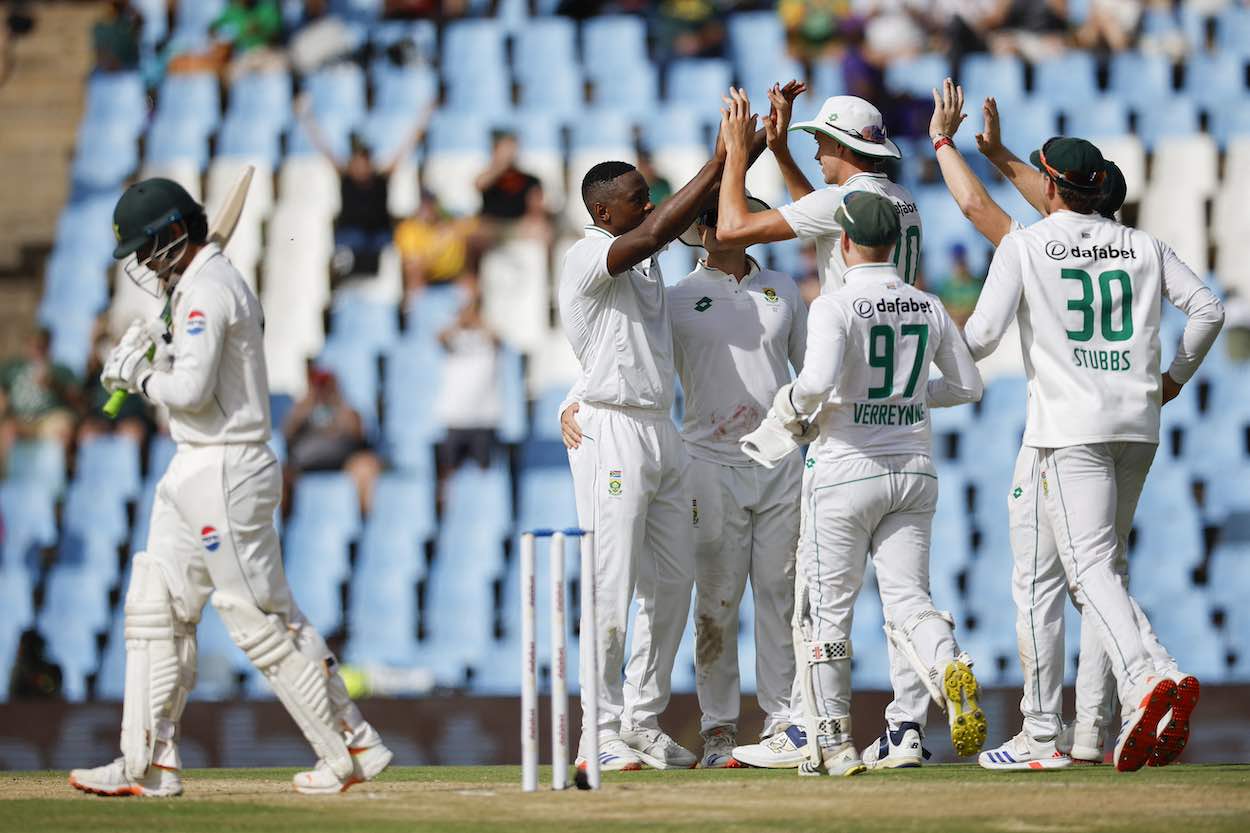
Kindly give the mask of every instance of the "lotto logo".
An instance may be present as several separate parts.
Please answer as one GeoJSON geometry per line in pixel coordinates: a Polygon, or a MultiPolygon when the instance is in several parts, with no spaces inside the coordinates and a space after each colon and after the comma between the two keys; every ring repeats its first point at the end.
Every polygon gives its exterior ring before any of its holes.
{"type": "Polygon", "coordinates": [[[214,527],[210,526],[204,526],[201,531],[201,540],[206,550],[210,552],[214,552],[220,547],[220,537],[214,527]]]}
{"type": "Polygon", "coordinates": [[[693,308],[697,311],[702,312],[707,310],[712,306],[713,302],[710,298],[704,296],[696,302],[693,308]]]}
{"type": "Polygon", "coordinates": [[[201,311],[197,310],[193,310],[188,314],[186,323],[188,335],[197,335],[203,332],[206,328],[206,315],[201,311]]]}

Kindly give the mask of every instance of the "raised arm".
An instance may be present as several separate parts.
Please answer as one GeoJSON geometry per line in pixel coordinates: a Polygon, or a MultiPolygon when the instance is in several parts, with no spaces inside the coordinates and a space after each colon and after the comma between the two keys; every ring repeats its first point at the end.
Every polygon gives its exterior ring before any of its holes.
{"type": "Polygon", "coordinates": [[[718,202],[717,239],[722,242],[742,245],[791,239],[796,236],[794,230],[776,209],[750,214],[746,199],[745,176],[751,161],[747,153],[748,137],[754,134],[755,116],[751,114],[749,98],[742,90],[731,88],[729,97],[725,99],[726,107],[722,109],[721,136],[726,144],[726,157],[718,202]]]}
{"type": "Polygon", "coordinates": [[[985,187],[955,147],[953,137],[966,116],[963,112],[964,96],[962,88],[955,86],[950,78],[945,78],[941,92],[933,89],[934,111],[929,128],[929,135],[935,146],[935,155],[945,183],[963,214],[992,245],[997,246],[1003,237],[1012,230],[1013,221],[992,198],[985,187]]]}
{"type": "Polygon", "coordinates": [[[296,98],[295,105],[296,116],[304,128],[314,148],[333,165],[341,176],[345,171],[345,164],[337,158],[332,147],[321,130],[312,111],[311,102],[308,94],[304,93],[296,98]]]}
{"type": "Polygon", "coordinates": [[[792,115],[792,105],[795,98],[807,89],[805,84],[792,80],[783,87],[777,83],[769,90],[770,112],[764,121],[768,147],[772,151],[792,202],[815,190],[794,159],[788,146],[788,133],[792,115]]]}
{"type": "Polygon", "coordinates": [[[1040,214],[1046,216],[1049,212],[1044,195],[1044,178],[1040,171],[1015,155],[1003,145],[1001,138],[1000,123],[996,100],[991,97],[983,101],[984,131],[975,135],[978,149],[1040,214]]]}
{"type": "Polygon", "coordinates": [[[425,135],[436,105],[432,102],[424,110],[418,118],[417,122],[404,141],[396,150],[384,165],[380,166],[379,172],[389,177],[402,161],[410,155],[425,135]]]}

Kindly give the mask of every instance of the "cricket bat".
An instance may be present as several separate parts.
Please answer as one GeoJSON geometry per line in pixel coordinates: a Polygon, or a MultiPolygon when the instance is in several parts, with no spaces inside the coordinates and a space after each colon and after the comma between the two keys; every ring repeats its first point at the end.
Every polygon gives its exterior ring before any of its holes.
{"type": "MultiPolygon", "coordinates": [[[[207,235],[208,242],[216,244],[224,248],[232,236],[236,228],[246,201],[249,187],[255,171],[254,166],[248,165],[235,182],[218,212],[210,219],[207,235]]],[[[113,392],[101,410],[111,419],[116,417],[129,394],[124,390],[118,390],[113,392]]],[[[162,315],[167,327],[171,321],[171,299],[167,299],[162,315]]],[[[156,351],[154,346],[148,353],[148,358],[152,359],[156,351]]]]}

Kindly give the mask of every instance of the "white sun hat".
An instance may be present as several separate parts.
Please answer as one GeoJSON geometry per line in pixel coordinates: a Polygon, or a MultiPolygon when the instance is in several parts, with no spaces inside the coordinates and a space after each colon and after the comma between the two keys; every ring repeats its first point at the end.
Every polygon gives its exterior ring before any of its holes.
{"type": "Polygon", "coordinates": [[[901,158],[901,152],[895,143],[887,137],[881,112],[866,100],[853,96],[834,96],[825,100],[818,113],[813,119],[792,124],[789,131],[801,130],[811,133],[823,133],[862,155],[879,158],[901,158]]]}
{"type": "MultiPolygon", "coordinates": [[[[696,219],[678,238],[685,245],[698,248],[702,247],[702,240],[697,230],[697,226],[710,214],[715,215],[717,210],[715,207],[701,213],[696,219]]],[[[749,213],[756,213],[769,210],[770,206],[762,200],[752,196],[747,192],[746,197],[749,213]]]]}

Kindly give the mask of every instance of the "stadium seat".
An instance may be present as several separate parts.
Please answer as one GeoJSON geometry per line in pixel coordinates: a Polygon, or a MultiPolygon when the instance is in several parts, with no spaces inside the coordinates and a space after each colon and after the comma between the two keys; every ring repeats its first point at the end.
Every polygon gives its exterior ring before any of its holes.
{"type": "Polygon", "coordinates": [[[177,4],[174,20],[174,37],[200,40],[207,36],[210,24],[220,17],[226,6],[226,0],[202,0],[202,2],[181,2],[177,4]]]}
{"type": "Polygon", "coordinates": [[[1137,133],[1149,151],[1153,150],[1159,139],[1169,136],[1184,136],[1199,132],[1199,122],[1197,109],[1193,101],[1183,97],[1170,97],[1138,112],[1137,133]]]}
{"type": "Polygon", "coordinates": [[[345,400],[360,416],[366,436],[370,436],[377,430],[378,418],[377,400],[378,394],[378,354],[375,347],[365,344],[358,344],[350,337],[335,338],[330,336],[316,360],[316,366],[332,371],[336,378],[338,388],[345,400]]]}
{"type": "Polygon", "coordinates": [[[389,449],[388,458],[400,468],[429,468],[429,445],[442,439],[443,431],[433,416],[434,404],[440,388],[443,359],[441,350],[436,343],[408,339],[400,347],[389,351],[384,365],[383,386],[383,432],[389,449]]]}
{"type": "Polygon", "coordinates": [[[87,81],[85,110],[82,123],[84,127],[91,125],[113,125],[124,130],[130,139],[137,139],[148,120],[149,104],[143,81],[138,72],[117,72],[113,73],[96,73],[87,81]]]}
{"type": "Polygon", "coordinates": [[[415,574],[399,571],[393,563],[384,567],[358,571],[353,579],[348,612],[348,640],[343,656],[349,663],[366,665],[375,664],[408,667],[421,666],[421,650],[418,645],[417,634],[420,618],[415,574]]]}
{"type": "Polygon", "coordinates": [[[381,353],[395,343],[399,337],[397,312],[393,306],[350,299],[345,297],[336,301],[331,310],[331,339],[336,343],[341,341],[350,344],[352,348],[381,353]]]}
{"type": "Polygon", "coordinates": [[[460,113],[486,118],[507,114],[512,108],[512,94],[510,80],[501,66],[491,70],[480,70],[473,76],[454,75],[447,80],[443,110],[450,113],[460,113]]]}
{"type": "Polygon", "coordinates": [[[354,125],[364,116],[366,105],[365,77],[362,70],[355,64],[342,62],[317,71],[305,81],[306,92],[311,96],[311,112],[319,122],[326,118],[334,118],[354,125]]]}
{"type": "Polygon", "coordinates": [[[651,66],[647,52],[645,23],[641,17],[621,15],[602,15],[589,18],[581,25],[583,65],[596,81],[609,77],[624,75],[636,72],[641,68],[651,66]]]}
{"type": "Polygon", "coordinates": [[[90,537],[105,541],[115,547],[120,546],[126,539],[129,532],[125,497],[112,489],[89,483],[76,482],[69,487],[66,495],[63,516],[64,531],[84,537],[90,537]]]}
{"type": "Polygon", "coordinates": [[[376,77],[374,93],[374,112],[399,115],[415,118],[438,99],[438,79],[431,69],[421,66],[407,66],[391,69],[376,77]]]}
{"type": "MultiPolygon", "coordinates": [[[[592,88],[589,105],[600,110],[622,114],[640,121],[650,117],[659,108],[658,81],[656,70],[649,64],[642,64],[626,72],[615,74],[607,74],[592,78],[592,88]]],[[[579,129],[580,120],[573,125],[575,130],[579,129]]]]}
{"type": "Polygon", "coordinates": [[[1219,49],[1244,58],[1250,58],[1250,9],[1234,5],[1227,5],[1217,19],[1216,42],[1219,49]]]}
{"type": "Polygon", "coordinates": [[[503,32],[497,21],[489,19],[464,19],[453,21],[446,25],[443,32],[441,63],[443,77],[449,79],[457,77],[476,77],[479,72],[501,72],[506,66],[503,32]]]}
{"type": "Polygon", "coordinates": [[[407,473],[389,472],[381,476],[375,485],[372,509],[366,523],[365,541],[409,541],[414,547],[431,537],[435,531],[434,483],[432,469],[407,473]]]}
{"type": "Polygon", "coordinates": [[[1123,102],[1116,98],[1108,97],[1096,97],[1091,99],[1073,101],[1069,99],[1069,103],[1063,109],[1065,120],[1064,134],[1085,137],[1094,141],[1103,136],[1121,136],[1129,133],[1129,123],[1127,110],[1123,102]]]}
{"type": "Polygon", "coordinates": [[[223,122],[218,140],[218,153],[224,156],[240,157],[261,160],[270,168],[277,164],[280,155],[279,134],[273,126],[257,121],[245,116],[230,116],[223,122]]]}
{"type": "Polygon", "coordinates": [[[302,474],[296,485],[293,496],[293,505],[287,533],[306,523],[308,529],[331,530],[349,540],[354,540],[361,530],[361,518],[356,486],[349,476],[340,472],[314,472],[302,474]]]}
{"type": "Polygon", "coordinates": [[[1165,189],[1177,193],[1193,194],[1205,198],[1213,197],[1218,186],[1218,149],[1214,141],[1209,135],[1197,133],[1185,136],[1167,136],[1160,139],[1155,148],[1152,171],[1151,188],[1165,189]]]}
{"type": "Polygon", "coordinates": [[[1183,92],[1198,105],[1212,111],[1227,109],[1245,108],[1250,97],[1246,84],[1246,58],[1230,52],[1198,52],[1188,58],[1185,64],[1183,92]]]}
{"type": "Polygon", "coordinates": [[[1064,53],[1060,56],[1039,62],[1033,66],[1033,93],[1053,102],[1061,101],[1068,102],[1086,101],[1098,95],[1095,61],[1090,53],[1072,50],[1064,53]]]}
{"type": "Polygon", "coordinates": [[[4,535],[0,552],[3,556],[0,564],[7,568],[28,568],[37,565],[39,550],[55,546],[58,539],[58,532],[54,510],[54,496],[48,488],[35,482],[9,479],[0,484],[0,516],[4,523],[4,535]]]}
{"type": "Polygon", "coordinates": [[[426,155],[423,170],[423,186],[437,196],[442,207],[454,215],[472,215],[480,208],[481,196],[473,182],[489,163],[490,145],[489,124],[480,117],[445,113],[437,113],[430,123],[426,143],[426,155]]]}
{"type": "Polygon", "coordinates": [[[144,162],[150,164],[162,164],[177,160],[184,160],[195,165],[197,171],[203,171],[209,159],[208,138],[201,125],[188,121],[158,116],[150,127],[147,136],[144,162]]]}
{"type": "Polygon", "coordinates": [[[89,256],[85,251],[54,251],[47,262],[45,273],[44,292],[41,302],[41,317],[52,317],[66,311],[96,314],[108,305],[108,287],[106,271],[97,258],[89,256]]]}
{"type": "Polygon", "coordinates": [[[140,449],[133,439],[123,434],[95,437],[79,446],[75,482],[93,488],[110,490],[126,500],[133,500],[138,494],[141,486],[140,463],[140,449]]]}
{"type": "Polygon", "coordinates": [[[1137,137],[1127,134],[1118,135],[1097,136],[1094,140],[1105,158],[1114,161],[1120,169],[1126,181],[1126,202],[1131,203],[1138,202],[1145,190],[1146,178],[1145,174],[1146,168],[1145,150],[1141,142],[1137,137]]]}
{"type": "Polygon", "coordinates": [[[453,322],[457,314],[466,301],[467,296],[462,288],[454,285],[429,286],[420,293],[411,294],[406,301],[404,312],[406,321],[404,336],[405,341],[413,340],[432,345],[436,342],[438,335],[453,322]]]}
{"type": "Polygon", "coordinates": [[[670,106],[675,106],[697,114],[710,123],[714,121],[718,123],[722,97],[726,94],[733,76],[730,64],[723,59],[679,59],[669,65],[665,82],[665,102],[670,106]]]}
{"type": "Polygon", "coordinates": [[[1020,58],[1010,55],[991,55],[987,53],[971,53],[965,57],[959,71],[959,83],[967,93],[978,92],[979,96],[965,95],[966,109],[974,119],[981,106],[981,99],[986,95],[993,95],[1003,106],[1003,111],[1014,119],[1015,103],[1026,98],[1024,64],[1020,58]]]}
{"type": "Polygon", "coordinates": [[[519,112],[510,124],[518,139],[518,163],[522,169],[537,177],[542,184],[544,203],[549,211],[557,213],[563,210],[567,202],[564,155],[560,124],[544,114],[519,112]]]}
{"type": "MultiPolygon", "coordinates": [[[[1004,144],[1020,155],[1025,157],[1048,138],[1057,134],[1057,112],[1050,102],[1034,97],[1011,105],[1009,110],[1003,109],[1002,137],[1004,144]]],[[[980,102],[969,99],[965,108],[974,112],[980,107],[980,102]]]]}
{"type": "Polygon", "coordinates": [[[157,111],[157,117],[197,125],[205,135],[213,132],[219,124],[221,117],[220,95],[217,77],[211,73],[186,73],[167,76],[160,88],[157,111]]]}
{"type": "Polygon", "coordinates": [[[74,185],[79,188],[98,191],[119,188],[128,176],[134,172],[138,162],[137,147],[129,129],[115,125],[105,126],[101,125],[94,128],[85,143],[80,143],[71,165],[71,178],[74,185]]]}
{"type": "Polygon", "coordinates": [[[292,115],[292,79],[286,72],[272,71],[245,74],[234,81],[229,90],[228,117],[241,118],[260,124],[268,124],[280,131],[288,125],[292,115]]]}
{"type": "Polygon", "coordinates": [[[1116,53],[1112,56],[1109,68],[1108,94],[1125,103],[1138,109],[1150,106],[1155,102],[1172,95],[1172,66],[1165,56],[1132,51],[1116,53]]]}
{"type": "MultiPolygon", "coordinates": [[[[885,79],[886,86],[894,93],[907,94],[923,98],[931,98],[931,90],[940,86],[950,72],[949,64],[945,56],[935,53],[927,53],[917,57],[899,60],[890,63],[886,68],[885,79]]],[[[814,102],[814,106],[818,107],[820,102],[814,102]]]]}
{"type": "Polygon", "coordinates": [[[1238,139],[1245,139],[1250,136],[1250,103],[1244,102],[1240,105],[1218,108],[1209,111],[1209,128],[1211,133],[1222,147],[1230,146],[1238,139]]]}
{"type": "Polygon", "coordinates": [[[531,19],[518,29],[513,38],[514,67],[517,78],[524,83],[551,81],[563,75],[577,76],[576,26],[569,18],[553,16],[531,19]]]}
{"type": "Polygon", "coordinates": [[[1142,199],[1138,223],[1138,227],[1159,239],[1167,241],[1182,260],[1200,275],[1206,274],[1208,257],[1204,199],[1198,194],[1175,193],[1151,186],[1142,199]]]}
{"type": "MultiPolygon", "coordinates": [[[[846,85],[841,65],[831,61],[821,61],[813,69],[810,83],[811,91],[805,95],[811,95],[813,100],[822,101],[826,98],[847,93],[846,85]]],[[[798,75],[792,75],[788,77],[798,77],[798,75]]],[[[787,76],[783,75],[779,77],[785,78],[787,76]]]]}
{"type": "Polygon", "coordinates": [[[300,609],[322,636],[337,632],[343,626],[343,614],[340,597],[340,585],[348,576],[345,542],[315,529],[305,532],[303,528],[293,526],[287,530],[284,542],[284,566],[291,593],[300,609]]]}
{"type": "Polygon", "coordinates": [[[538,76],[521,81],[517,109],[528,114],[543,114],[550,118],[571,119],[585,107],[584,81],[578,69],[575,67],[548,77],[538,76]]]}

